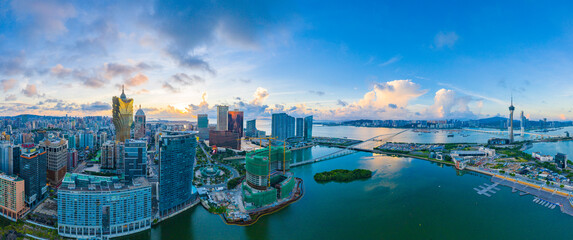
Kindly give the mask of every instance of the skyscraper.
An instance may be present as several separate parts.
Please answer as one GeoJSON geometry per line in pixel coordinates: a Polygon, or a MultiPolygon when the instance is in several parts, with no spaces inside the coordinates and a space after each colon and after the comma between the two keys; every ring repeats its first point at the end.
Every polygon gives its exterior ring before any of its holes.
{"type": "Polygon", "coordinates": [[[26,144],[22,144],[20,160],[20,177],[25,180],[25,191],[26,195],[25,199],[26,203],[32,206],[42,199],[47,190],[46,181],[47,177],[46,152],[41,149],[37,149],[33,143],[26,144]]]}
{"type": "Polygon", "coordinates": [[[312,139],[313,120],[313,117],[312,115],[304,118],[304,131],[303,136],[305,141],[311,141],[312,139]]]}
{"type": "Polygon", "coordinates": [[[68,161],[67,152],[67,142],[65,139],[53,138],[48,138],[41,142],[39,146],[46,152],[47,176],[50,185],[55,186],[59,185],[59,184],[65,175],[67,171],[67,159],[68,161]]]}
{"type": "Polygon", "coordinates": [[[126,180],[131,180],[140,177],[147,177],[147,142],[143,140],[128,140],[125,142],[124,155],[124,170],[126,180]]]}
{"type": "Polygon", "coordinates": [[[272,115],[272,136],[277,138],[279,140],[286,140],[287,138],[294,137],[295,135],[295,119],[285,113],[275,113],[273,114],[272,115]]]}
{"type": "Polygon", "coordinates": [[[238,136],[240,139],[243,135],[243,123],[244,115],[242,111],[238,111],[236,108],[234,111],[229,111],[228,114],[228,131],[230,131],[238,134],[238,136]]]}
{"type": "Polygon", "coordinates": [[[124,88],[122,85],[122,93],[119,98],[115,96],[112,98],[113,104],[112,114],[113,116],[113,123],[115,127],[116,135],[116,140],[122,142],[130,138],[130,129],[133,122],[133,99],[127,98],[124,92],[124,88]]]}
{"type": "Polygon", "coordinates": [[[14,163],[13,159],[14,157],[13,152],[13,148],[9,141],[0,141],[0,171],[9,175],[13,175],[14,163]]]}
{"type": "Polygon", "coordinates": [[[296,137],[303,137],[304,133],[304,119],[302,118],[296,118],[296,137]]]}
{"type": "Polygon", "coordinates": [[[159,212],[161,216],[175,212],[183,208],[193,200],[192,189],[193,171],[196,153],[197,144],[196,137],[196,132],[185,132],[163,131],[159,140],[159,188],[158,192],[159,208],[159,212]]]}
{"type": "Polygon", "coordinates": [[[208,115],[206,114],[198,114],[197,116],[198,122],[199,139],[204,140],[209,139],[209,126],[208,115]]]}
{"type": "Polygon", "coordinates": [[[509,108],[510,113],[509,120],[509,137],[510,143],[513,143],[514,138],[513,131],[513,115],[515,108],[513,105],[513,98],[511,98],[511,104],[509,108]]]}
{"type": "Polygon", "coordinates": [[[146,118],[145,114],[141,108],[141,106],[140,106],[135,115],[134,130],[134,138],[136,139],[140,139],[146,136],[146,118]]]}
{"type": "Polygon", "coordinates": [[[101,158],[100,156],[101,162],[101,167],[105,169],[116,169],[116,151],[115,142],[113,141],[107,141],[102,145],[101,152],[101,158]]]}
{"type": "Polygon", "coordinates": [[[217,131],[227,131],[228,129],[228,106],[220,105],[218,105],[217,108],[217,131]]]}
{"type": "Polygon", "coordinates": [[[255,119],[247,121],[246,131],[245,135],[247,136],[245,137],[257,137],[256,120],[257,119],[255,119]]]}

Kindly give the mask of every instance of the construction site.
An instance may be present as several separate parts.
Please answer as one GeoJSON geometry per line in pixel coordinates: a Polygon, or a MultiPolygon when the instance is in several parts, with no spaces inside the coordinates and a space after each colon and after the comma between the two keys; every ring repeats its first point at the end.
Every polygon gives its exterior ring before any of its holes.
{"type": "MultiPolygon", "coordinates": [[[[221,215],[228,224],[241,225],[249,225],[253,224],[262,216],[279,210],[285,207],[301,198],[303,194],[302,179],[295,177],[289,170],[290,163],[292,162],[292,153],[284,147],[275,147],[271,146],[266,148],[248,152],[245,159],[246,177],[236,188],[228,190],[224,192],[214,192],[209,194],[209,201],[219,208],[224,207],[225,211],[221,215]]],[[[204,204],[204,206],[209,206],[209,204],[204,204]]]]}

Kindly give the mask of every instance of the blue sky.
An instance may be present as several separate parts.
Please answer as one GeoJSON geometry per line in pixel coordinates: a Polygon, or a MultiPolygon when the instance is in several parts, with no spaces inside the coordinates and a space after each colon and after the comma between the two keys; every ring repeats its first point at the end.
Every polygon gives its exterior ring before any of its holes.
{"type": "Polygon", "coordinates": [[[0,1],[0,115],[14,115],[26,113],[53,115],[110,115],[111,97],[120,93],[121,85],[126,85],[126,92],[151,118],[174,119],[193,119],[196,113],[214,113],[213,107],[220,103],[246,111],[247,118],[264,118],[275,112],[286,112],[299,116],[312,114],[317,119],[420,119],[481,118],[507,114],[509,96],[513,94],[517,112],[523,111],[533,119],[541,118],[571,120],[573,93],[573,8],[570,2],[511,1],[483,1],[472,3],[461,1],[379,1],[350,3],[346,1],[195,1],[24,1],[0,1]]]}

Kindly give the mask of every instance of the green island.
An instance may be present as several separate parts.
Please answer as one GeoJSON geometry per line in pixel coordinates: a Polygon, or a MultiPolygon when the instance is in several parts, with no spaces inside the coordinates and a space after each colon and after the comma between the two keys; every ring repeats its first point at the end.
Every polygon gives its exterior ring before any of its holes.
{"type": "Polygon", "coordinates": [[[335,170],[324,172],[314,174],[314,180],[321,183],[326,182],[332,181],[341,182],[348,182],[360,179],[367,179],[372,177],[372,171],[365,169],[346,170],[344,169],[335,169],[335,170]]]}

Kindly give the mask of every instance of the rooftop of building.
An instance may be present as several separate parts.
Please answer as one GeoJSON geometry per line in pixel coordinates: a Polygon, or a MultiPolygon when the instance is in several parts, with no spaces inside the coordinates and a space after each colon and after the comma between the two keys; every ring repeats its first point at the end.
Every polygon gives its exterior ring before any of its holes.
{"type": "Polygon", "coordinates": [[[198,133],[197,131],[172,131],[164,130],[159,133],[163,139],[167,137],[172,138],[178,137],[187,136],[195,134],[199,134],[198,133]]]}
{"type": "Polygon", "coordinates": [[[8,175],[4,173],[0,173],[0,178],[3,179],[11,181],[24,181],[23,179],[15,175],[8,175]]]}
{"type": "Polygon", "coordinates": [[[143,110],[141,109],[141,105],[140,107],[137,111],[135,115],[138,116],[145,116],[145,114],[143,110]]]}
{"type": "Polygon", "coordinates": [[[84,174],[70,173],[66,173],[61,185],[60,190],[78,191],[87,192],[94,192],[128,190],[151,186],[145,177],[135,178],[131,183],[124,183],[120,182],[118,177],[110,177],[90,175],[84,174]]]}
{"type": "Polygon", "coordinates": [[[67,140],[63,139],[65,138],[54,137],[52,138],[46,138],[42,141],[40,143],[41,146],[53,146],[53,145],[57,146],[61,145],[66,144],[67,140]]]}

